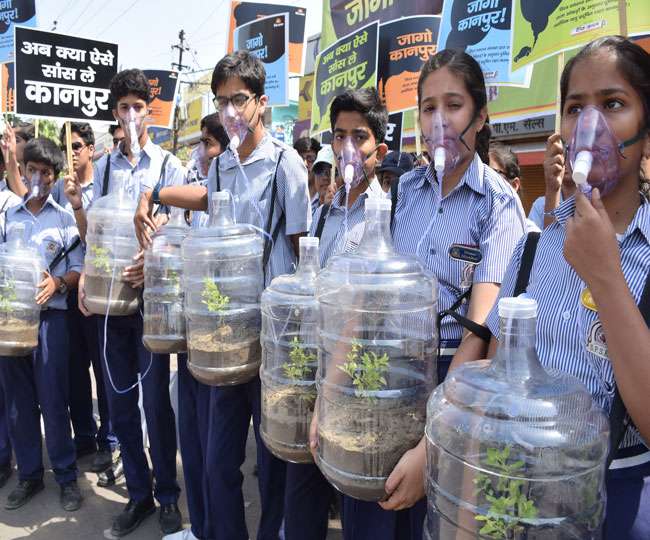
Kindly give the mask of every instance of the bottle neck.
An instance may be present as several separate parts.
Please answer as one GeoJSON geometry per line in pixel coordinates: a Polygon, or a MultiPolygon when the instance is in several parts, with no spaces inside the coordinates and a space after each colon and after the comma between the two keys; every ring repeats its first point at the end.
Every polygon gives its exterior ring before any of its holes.
{"type": "Polygon", "coordinates": [[[215,200],[211,200],[210,207],[209,226],[225,226],[234,224],[234,220],[232,202],[230,199],[217,199],[215,200]]]}
{"type": "Polygon", "coordinates": [[[320,271],[319,251],[319,247],[312,245],[305,245],[301,244],[299,250],[299,263],[295,274],[311,274],[315,276],[320,271]]]}
{"type": "Polygon", "coordinates": [[[175,207],[171,207],[168,225],[178,227],[182,227],[186,225],[185,218],[185,210],[181,208],[175,207]]]}
{"type": "Polygon", "coordinates": [[[538,358],[535,346],[536,336],[536,318],[501,318],[500,325],[500,336],[498,348],[491,369],[502,372],[509,381],[516,382],[525,382],[532,378],[540,378],[545,376],[545,372],[538,358]]]}
{"type": "Polygon", "coordinates": [[[394,251],[390,229],[390,208],[376,209],[377,208],[370,209],[366,208],[365,213],[365,227],[363,235],[359,245],[358,252],[372,255],[390,253],[394,251]]]}

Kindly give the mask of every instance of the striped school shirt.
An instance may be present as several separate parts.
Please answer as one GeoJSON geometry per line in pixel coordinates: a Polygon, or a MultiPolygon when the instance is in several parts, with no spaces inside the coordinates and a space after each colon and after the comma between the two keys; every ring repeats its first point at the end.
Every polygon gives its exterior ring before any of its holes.
{"type": "MultiPolygon", "coordinates": [[[[345,188],[341,187],[335,194],[330,206],[322,232],[319,247],[320,264],[322,269],[333,255],[355,251],[363,235],[365,227],[365,201],[369,198],[384,198],[386,195],[376,178],[373,178],[367,190],[358,197],[352,206],[348,209],[347,230],[346,235],[345,212],[345,188]]],[[[322,212],[326,207],[321,205],[314,215],[310,232],[310,236],[314,236],[322,212]]]]}
{"type": "MultiPolygon", "coordinates": [[[[392,230],[395,247],[398,252],[407,255],[417,255],[426,267],[437,277],[439,284],[439,311],[447,310],[475,283],[501,283],[508,261],[517,242],[525,231],[525,216],[518,197],[508,182],[482,162],[476,153],[474,158],[456,187],[440,201],[440,186],[432,167],[419,167],[401,176],[399,183],[398,198],[392,230]],[[478,266],[451,258],[449,252],[453,244],[469,245],[481,251],[482,259],[478,266]]],[[[463,328],[449,316],[441,322],[440,340],[461,340],[463,328]]],[[[457,312],[466,316],[468,304],[464,303],[457,312]]]]}
{"type": "MultiPolygon", "coordinates": [[[[586,285],[563,257],[566,221],[574,214],[575,200],[572,196],[563,203],[553,212],[557,220],[543,231],[538,244],[526,294],[538,302],[538,314],[536,330],[536,349],[541,362],[545,367],[557,369],[575,376],[585,384],[597,403],[606,411],[610,410],[615,391],[614,371],[608,358],[593,353],[595,331],[599,325],[597,312],[588,309],[581,304],[580,295],[586,285]]],[[[635,301],[639,302],[650,267],[650,203],[644,200],[619,243],[623,273],[635,301]]],[[[512,297],[520,265],[525,238],[521,239],[514,252],[503,281],[499,297],[512,297]]],[[[643,443],[636,429],[630,426],[621,445],[625,448],[643,443]]],[[[497,303],[488,316],[487,325],[494,336],[499,336],[499,321],[497,303]]]]}

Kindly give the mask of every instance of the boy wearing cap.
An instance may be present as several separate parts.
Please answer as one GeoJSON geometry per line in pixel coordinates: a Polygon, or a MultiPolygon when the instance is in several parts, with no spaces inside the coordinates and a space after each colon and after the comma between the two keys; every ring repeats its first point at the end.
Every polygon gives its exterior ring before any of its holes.
{"type": "Polygon", "coordinates": [[[408,153],[395,151],[392,151],[387,154],[378,170],[378,178],[384,192],[388,193],[394,181],[398,181],[400,176],[413,169],[414,165],[412,156],[408,153]]]}

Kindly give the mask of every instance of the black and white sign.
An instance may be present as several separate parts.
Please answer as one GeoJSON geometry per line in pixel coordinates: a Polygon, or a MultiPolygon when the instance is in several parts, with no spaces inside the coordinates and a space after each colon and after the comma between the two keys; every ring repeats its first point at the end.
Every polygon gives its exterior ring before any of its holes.
{"type": "Polygon", "coordinates": [[[15,55],[16,113],[36,117],[60,118],[69,120],[98,121],[114,122],[109,102],[109,83],[117,71],[118,45],[22,27],[15,27],[15,55]]]}
{"type": "Polygon", "coordinates": [[[394,151],[401,152],[402,144],[402,133],[403,113],[400,112],[389,115],[386,133],[384,141],[388,147],[389,151],[394,151]]]}

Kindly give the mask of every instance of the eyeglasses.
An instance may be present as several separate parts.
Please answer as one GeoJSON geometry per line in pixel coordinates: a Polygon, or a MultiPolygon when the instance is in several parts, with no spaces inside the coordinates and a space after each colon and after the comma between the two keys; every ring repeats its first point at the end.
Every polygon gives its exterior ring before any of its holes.
{"type": "MultiPolygon", "coordinates": [[[[78,152],[87,146],[83,143],[78,141],[76,142],[71,143],[71,148],[73,152],[78,152]]],[[[66,145],[61,145],[61,150],[65,152],[67,149],[66,145]]]]}
{"type": "Polygon", "coordinates": [[[222,111],[227,107],[230,102],[237,111],[242,111],[248,104],[252,99],[256,98],[256,95],[250,95],[239,93],[229,97],[221,96],[217,96],[213,98],[213,102],[215,106],[217,111],[222,111]]]}

